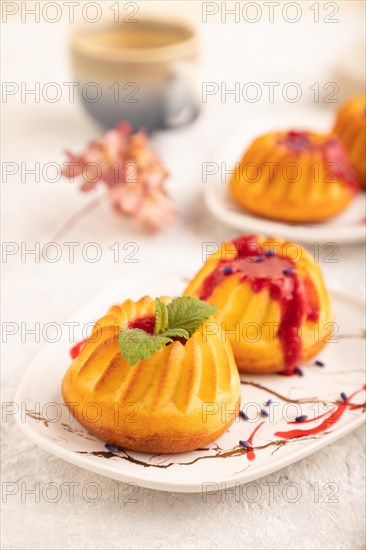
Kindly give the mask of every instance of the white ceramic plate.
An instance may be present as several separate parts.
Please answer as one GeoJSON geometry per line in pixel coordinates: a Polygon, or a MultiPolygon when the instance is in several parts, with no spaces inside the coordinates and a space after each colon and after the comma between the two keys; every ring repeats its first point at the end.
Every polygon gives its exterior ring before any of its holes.
{"type": "Polygon", "coordinates": [[[244,127],[242,131],[227,140],[217,152],[214,160],[218,168],[208,167],[208,171],[217,172],[207,176],[203,185],[205,201],[207,206],[214,216],[224,223],[242,232],[259,233],[270,235],[278,235],[293,240],[307,243],[320,242],[354,243],[364,241],[366,233],[365,219],[366,205],[366,196],[363,190],[343,213],[325,222],[314,224],[292,224],[264,219],[252,214],[236,203],[228,191],[228,180],[231,176],[226,170],[232,170],[252,141],[260,135],[267,132],[290,128],[299,129],[315,129],[319,131],[327,131],[331,126],[332,122],[328,113],[322,113],[313,124],[307,120],[305,124],[288,117],[284,116],[274,118],[244,127]]]}
{"type": "MultiPolygon", "coordinates": [[[[88,433],[69,413],[63,403],[60,391],[61,380],[70,363],[69,350],[71,346],[67,330],[63,331],[62,339],[56,343],[45,344],[29,366],[17,391],[15,399],[19,406],[17,421],[26,435],[46,451],[83,468],[114,479],[155,489],[184,492],[198,492],[219,487],[222,482],[226,487],[256,479],[277,470],[302,458],[341,437],[362,424],[363,416],[365,394],[363,389],[353,397],[350,404],[339,404],[341,391],[348,396],[364,387],[364,305],[337,292],[333,296],[338,327],[337,333],[318,359],[324,363],[324,367],[317,366],[312,362],[302,368],[303,376],[283,377],[278,375],[256,376],[242,375],[241,395],[242,406],[251,420],[238,419],[223,436],[202,450],[176,455],[151,455],[112,448],[88,433]],[[299,415],[307,415],[311,420],[325,411],[343,411],[336,423],[322,424],[325,418],[295,425],[287,423],[299,415]],[[294,439],[287,439],[275,433],[296,429],[313,429],[319,427],[321,432],[294,439]],[[252,443],[255,457],[239,444],[239,440],[248,440],[252,432],[257,429],[252,443]],[[259,416],[260,409],[266,410],[270,417],[264,418],[259,416]],[[272,400],[272,405],[264,406],[268,399],[272,400]]],[[[109,290],[76,313],[70,321],[81,323],[76,329],[76,340],[82,340],[81,327],[101,316],[112,303],[118,303],[129,297],[136,299],[148,293],[153,296],[165,294],[177,295],[181,293],[186,280],[179,275],[165,275],[156,280],[135,280],[122,288],[109,290]]]]}

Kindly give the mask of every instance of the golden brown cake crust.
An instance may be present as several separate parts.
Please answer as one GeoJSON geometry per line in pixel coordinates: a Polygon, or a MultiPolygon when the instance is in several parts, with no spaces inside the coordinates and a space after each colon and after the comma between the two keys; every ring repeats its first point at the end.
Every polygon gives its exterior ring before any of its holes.
{"type": "Polygon", "coordinates": [[[322,221],[335,216],[347,207],[353,199],[359,188],[356,176],[353,172],[342,143],[333,135],[304,132],[291,131],[265,134],[255,139],[244,154],[229,182],[229,190],[235,201],[252,213],[265,218],[293,223],[306,223],[322,221]]]}
{"type": "MultiPolygon", "coordinates": [[[[331,300],[325,286],[320,268],[307,251],[298,244],[289,242],[279,237],[267,237],[260,235],[246,235],[222,244],[219,250],[208,259],[186,288],[183,294],[199,297],[218,307],[218,312],[215,316],[231,343],[238,368],[241,372],[264,374],[290,371],[296,366],[309,360],[319,353],[326,343],[334,328],[331,300]],[[301,338],[301,346],[298,364],[288,368],[283,340],[279,334],[279,328],[286,312],[286,302],[282,303],[271,296],[270,285],[249,277],[245,272],[247,265],[244,260],[239,260],[239,266],[235,263],[237,258],[239,243],[246,240],[254,245],[263,253],[274,249],[279,257],[283,255],[291,261],[291,266],[284,265],[290,272],[294,270],[301,286],[301,295],[309,305],[313,304],[317,318],[304,313],[298,327],[301,338]],[[226,274],[221,273],[225,269],[233,272],[226,274]],[[276,332],[270,333],[270,326],[274,327],[276,332]],[[244,272],[240,266],[240,262],[244,262],[244,272]],[[215,284],[207,284],[213,280],[215,284]],[[260,285],[255,291],[256,284],[260,285]]],[[[269,262],[269,276],[272,269],[269,262]]],[[[256,265],[264,265],[265,261],[256,265]]]]}
{"type": "MultiPolygon", "coordinates": [[[[92,434],[104,441],[120,448],[147,453],[152,453],[173,454],[195,450],[206,445],[220,437],[230,426],[234,421],[235,417],[238,413],[240,405],[240,400],[238,400],[234,408],[236,412],[234,415],[230,415],[227,421],[220,424],[216,431],[198,431],[182,435],[181,433],[174,434],[174,432],[168,435],[163,431],[154,433],[142,438],[137,428],[135,433],[127,432],[120,427],[116,428],[116,424],[113,420],[109,423],[104,421],[99,423],[91,422],[81,413],[81,408],[69,407],[77,421],[87,429],[92,434]]],[[[63,383],[62,392],[66,406],[69,401],[67,397],[69,393],[63,383]]]]}
{"type": "MultiPolygon", "coordinates": [[[[120,306],[113,306],[104,317],[97,322],[90,337],[65,374],[62,384],[62,393],[66,404],[76,419],[93,434],[105,441],[120,447],[143,452],[176,453],[193,450],[213,441],[225,431],[238,414],[240,398],[240,380],[230,344],[223,337],[220,329],[214,321],[208,321],[217,328],[212,335],[204,323],[189,339],[184,346],[179,340],[162,348],[149,357],[132,366],[122,357],[118,347],[117,336],[120,329],[136,319],[155,313],[155,301],[147,296],[136,302],[128,300],[120,306]]],[[[162,300],[168,302],[171,298],[163,297],[162,300]]]]}
{"type": "Polygon", "coordinates": [[[366,189],[366,95],[353,97],[343,104],[338,111],[335,125],[333,131],[341,140],[349,156],[351,164],[356,172],[362,187],[366,189]]]}

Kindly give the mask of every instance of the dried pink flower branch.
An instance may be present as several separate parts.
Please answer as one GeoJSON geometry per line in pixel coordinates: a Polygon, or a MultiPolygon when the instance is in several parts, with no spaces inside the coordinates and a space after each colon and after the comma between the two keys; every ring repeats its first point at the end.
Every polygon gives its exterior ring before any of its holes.
{"type": "Polygon", "coordinates": [[[132,135],[130,126],[126,123],[121,123],[114,129],[110,130],[101,138],[91,142],[83,153],[78,155],[65,151],[68,159],[63,170],[63,175],[72,181],[77,177],[81,178],[81,190],[86,192],[96,187],[99,183],[103,183],[107,186],[109,196],[113,206],[120,212],[135,219],[138,223],[151,231],[158,231],[169,225],[175,218],[176,212],[164,186],[164,182],[168,175],[156,152],[150,146],[146,135],[142,130],[132,135]]]}

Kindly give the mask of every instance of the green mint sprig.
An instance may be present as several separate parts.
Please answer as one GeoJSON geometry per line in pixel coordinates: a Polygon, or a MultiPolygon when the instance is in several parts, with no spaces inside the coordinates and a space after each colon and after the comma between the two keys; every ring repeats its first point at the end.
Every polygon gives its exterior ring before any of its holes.
{"type": "Polygon", "coordinates": [[[216,307],[209,304],[194,297],[179,297],[174,299],[167,305],[158,298],[156,300],[156,320],[153,335],[139,328],[122,330],[119,334],[118,341],[122,357],[128,361],[130,365],[134,365],[139,361],[152,355],[161,348],[166,345],[173,342],[175,338],[187,340],[202,324],[217,311],[216,307]]]}

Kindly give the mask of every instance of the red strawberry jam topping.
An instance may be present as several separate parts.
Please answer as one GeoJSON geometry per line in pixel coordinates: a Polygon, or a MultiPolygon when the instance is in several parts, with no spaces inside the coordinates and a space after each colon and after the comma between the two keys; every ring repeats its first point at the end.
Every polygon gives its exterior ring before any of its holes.
{"type": "Polygon", "coordinates": [[[221,259],[218,265],[204,281],[199,292],[199,299],[208,300],[217,286],[221,284],[226,278],[232,275],[239,275],[240,283],[249,283],[254,293],[267,289],[272,299],[279,302],[281,310],[281,317],[277,333],[281,341],[283,349],[285,366],[284,374],[293,374],[297,364],[301,358],[302,348],[302,341],[299,331],[304,318],[313,321],[318,320],[318,306],[310,302],[310,296],[314,299],[309,291],[311,282],[299,276],[294,262],[290,259],[277,254],[272,250],[264,250],[257,242],[255,236],[242,236],[233,242],[237,251],[235,259],[221,259]]]}
{"type": "MultiPolygon", "coordinates": [[[[152,316],[147,316],[136,319],[132,321],[128,324],[128,329],[133,329],[137,328],[143,330],[148,333],[152,335],[154,334],[154,330],[156,321],[156,316],[154,315],[152,316]]],[[[181,342],[184,346],[187,342],[185,338],[171,337],[172,340],[181,342]]]]}
{"type": "Polygon", "coordinates": [[[154,315],[150,315],[152,316],[145,316],[134,320],[130,322],[129,321],[128,328],[131,329],[140,329],[152,335],[154,334],[154,329],[156,320],[156,316],[154,315]]]}
{"type": "Polygon", "coordinates": [[[346,152],[343,146],[338,138],[334,136],[330,136],[322,141],[314,140],[309,132],[292,130],[278,140],[279,144],[284,146],[295,154],[299,154],[307,150],[317,150],[322,154],[325,173],[325,177],[324,182],[330,184],[335,181],[340,180],[344,182],[355,192],[359,189],[359,185],[357,177],[348,160],[346,152]]]}
{"type": "Polygon", "coordinates": [[[71,358],[74,359],[79,355],[86,341],[86,339],[83,340],[77,343],[71,348],[69,353],[70,353],[71,358]]]}
{"type": "Polygon", "coordinates": [[[309,133],[302,131],[296,131],[292,130],[287,133],[287,135],[278,142],[285,146],[292,151],[297,152],[301,152],[305,150],[313,147],[310,137],[309,133]]]}

